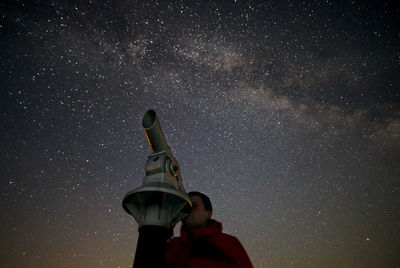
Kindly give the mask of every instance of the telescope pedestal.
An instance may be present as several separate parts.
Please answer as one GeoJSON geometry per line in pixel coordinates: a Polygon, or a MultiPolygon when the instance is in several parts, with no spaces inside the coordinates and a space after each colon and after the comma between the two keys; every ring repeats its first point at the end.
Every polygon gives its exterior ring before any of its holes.
{"type": "Polygon", "coordinates": [[[183,186],[182,179],[178,162],[174,156],[166,140],[155,112],[150,110],[144,115],[142,123],[148,141],[153,154],[149,155],[145,168],[145,175],[141,186],[127,193],[124,198],[122,204],[127,213],[131,214],[139,225],[139,237],[134,262],[134,268],[153,267],[165,267],[165,252],[168,238],[172,236],[173,229],[176,224],[190,213],[192,204],[183,186]]]}

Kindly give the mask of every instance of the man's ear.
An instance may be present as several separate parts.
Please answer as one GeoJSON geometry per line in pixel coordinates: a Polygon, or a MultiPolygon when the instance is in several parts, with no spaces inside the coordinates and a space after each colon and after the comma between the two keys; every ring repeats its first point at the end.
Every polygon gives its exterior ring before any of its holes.
{"type": "Polygon", "coordinates": [[[212,213],[212,211],[207,211],[208,219],[211,219],[212,213]]]}

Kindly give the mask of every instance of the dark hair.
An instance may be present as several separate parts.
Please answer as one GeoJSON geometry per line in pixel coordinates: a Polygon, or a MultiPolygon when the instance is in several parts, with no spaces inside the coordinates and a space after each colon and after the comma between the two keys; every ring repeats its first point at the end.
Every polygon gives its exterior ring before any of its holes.
{"type": "Polygon", "coordinates": [[[192,191],[187,194],[190,196],[198,196],[202,199],[203,205],[206,211],[211,211],[212,213],[212,207],[211,202],[208,196],[200,192],[196,191],[192,191]]]}

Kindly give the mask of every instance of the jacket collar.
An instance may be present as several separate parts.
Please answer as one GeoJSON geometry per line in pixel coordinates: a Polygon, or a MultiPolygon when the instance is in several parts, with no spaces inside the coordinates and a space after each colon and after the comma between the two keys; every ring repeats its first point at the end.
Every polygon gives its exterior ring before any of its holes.
{"type": "Polygon", "coordinates": [[[215,234],[222,233],[222,224],[219,222],[215,220],[209,220],[209,222],[207,226],[202,228],[198,228],[186,229],[182,224],[181,229],[181,235],[182,239],[186,242],[191,242],[189,241],[195,240],[201,237],[208,236],[215,234]]]}

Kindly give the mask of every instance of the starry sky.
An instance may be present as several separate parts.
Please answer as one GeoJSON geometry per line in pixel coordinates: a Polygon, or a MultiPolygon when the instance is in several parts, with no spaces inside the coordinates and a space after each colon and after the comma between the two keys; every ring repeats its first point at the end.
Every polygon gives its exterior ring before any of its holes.
{"type": "Polygon", "coordinates": [[[3,267],[131,267],[138,237],[137,224],[123,209],[121,203],[125,193],[139,186],[144,176],[144,166],[150,151],[140,121],[147,110],[154,109],[157,113],[168,142],[180,164],[186,191],[199,190],[209,195],[214,205],[214,218],[222,222],[226,232],[240,238],[255,267],[399,267],[400,260],[400,9],[388,1],[173,1],[51,1],[5,1],[0,4],[0,61],[1,65],[0,112],[1,238],[0,257],[3,267]]]}

